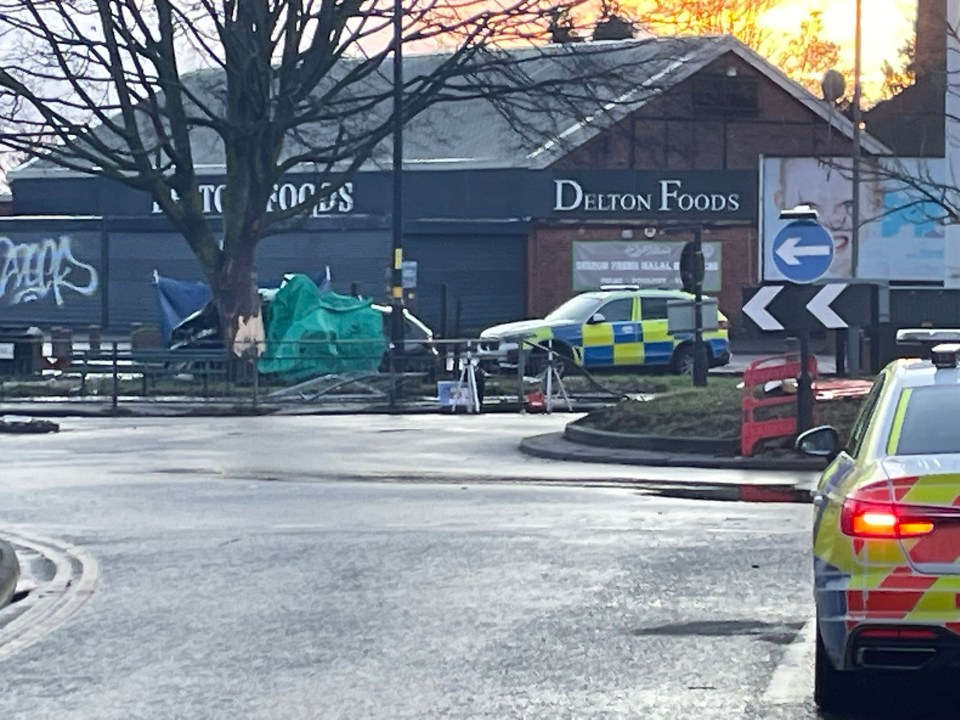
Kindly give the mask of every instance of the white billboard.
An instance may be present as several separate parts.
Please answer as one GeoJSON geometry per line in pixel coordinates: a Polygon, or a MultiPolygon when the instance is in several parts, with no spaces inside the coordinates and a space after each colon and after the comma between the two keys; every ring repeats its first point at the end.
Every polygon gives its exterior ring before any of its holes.
{"type": "MultiPolygon", "coordinates": [[[[945,184],[949,187],[956,188],[960,187],[960,35],[957,31],[960,26],[960,0],[949,0],[947,22],[947,85],[945,108],[946,157],[945,184]]],[[[947,287],[960,287],[960,225],[947,225],[946,262],[949,269],[946,283],[947,287]]]]}
{"type": "MultiPolygon", "coordinates": [[[[951,273],[945,262],[944,226],[939,220],[944,214],[938,205],[925,200],[922,193],[898,178],[915,177],[919,186],[932,187],[944,173],[943,160],[905,159],[879,171],[864,163],[860,191],[859,261],[856,276],[863,279],[910,281],[947,281],[951,273]]],[[[801,205],[812,205],[818,210],[821,222],[834,237],[834,258],[824,279],[844,279],[852,276],[852,187],[850,158],[766,158],[761,160],[761,198],[760,235],[762,247],[761,279],[771,281],[784,280],[773,261],[772,248],[775,237],[788,221],[779,220],[779,211],[801,205]]]]}

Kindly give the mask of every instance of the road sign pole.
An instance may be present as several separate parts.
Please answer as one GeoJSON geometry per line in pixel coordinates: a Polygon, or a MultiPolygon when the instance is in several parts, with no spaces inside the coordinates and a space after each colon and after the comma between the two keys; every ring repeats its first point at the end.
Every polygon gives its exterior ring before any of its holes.
{"type": "Polygon", "coordinates": [[[847,377],[846,363],[847,345],[847,329],[839,329],[835,331],[835,352],[836,374],[839,377],[847,377]]]}
{"type": "Polygon", "coordinates": [[[813,423],[812,416],[813,403],[812,382],[809,372],[810,351],[809,342],[809,332],[804,329],[799,333],[800,349],[800,361],[801,365],[798,383],[797,406],[797,434],[811,428],[813,423]]]}
{"type": "Polygon", "coordinates": [[[848,327],[847,344],[847,368],[848,374],[852,376],[860,374],[862,372],[860,352],[861,334],[861,326],[852,324],[848,327]]]}
{"type": "MultiPolygon", "coordinates": [[[[703,287],[703,272],[696,271],[695,298],[695,323],[694,346],[693,383],[694,387],[707,387],[707,370],[703,339],[703,320],[702,311],[703,299],[702,295],[703,287]]],[[[702,229],[698,227],[694,229],[695,267],[699,269],[703,267],[702,239],[702,229]]]]}

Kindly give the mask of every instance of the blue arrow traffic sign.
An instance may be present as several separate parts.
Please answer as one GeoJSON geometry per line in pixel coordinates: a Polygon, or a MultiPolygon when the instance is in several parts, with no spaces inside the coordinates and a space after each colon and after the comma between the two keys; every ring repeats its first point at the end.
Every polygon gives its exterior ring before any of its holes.
{"type": "Polygon", "coordinates": [[[820,278],[827,272],[833,259],[834,251],[833,240],[828,230],[815,220],[795,220],[786,225],[775,237],[772,248],[775,266],[785,279],[799,283],[810,283],[820,278]]]}

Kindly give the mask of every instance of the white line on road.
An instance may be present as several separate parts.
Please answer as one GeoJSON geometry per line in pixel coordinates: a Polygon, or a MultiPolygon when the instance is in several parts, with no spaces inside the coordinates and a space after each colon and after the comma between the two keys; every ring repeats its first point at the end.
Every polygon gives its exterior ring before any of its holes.
{"type": "Polygon", "coordinates": [[[87,601],[95,590],[99,573],[97,561],[86,551],[63,541],[49,538],[4,532],[2,537],[15,546],[26,547],[50,560],[55,568],[54,578],[50,582],[40,584],[31,594],[31,604],[22,614],[0,628],[0,661],[31,644],[63,623],[87,601]],[[74,564],[79,565],[79,575],[74,569],[74,564]]]}
{"type": "Polygon", "coordinates": [[[806,623],[792,643],[787,648],[771,679],[763,698],[764,705],[788,705],[801,704],[811,697],[813,686],[816,620],[812,619],[806,623]]]}

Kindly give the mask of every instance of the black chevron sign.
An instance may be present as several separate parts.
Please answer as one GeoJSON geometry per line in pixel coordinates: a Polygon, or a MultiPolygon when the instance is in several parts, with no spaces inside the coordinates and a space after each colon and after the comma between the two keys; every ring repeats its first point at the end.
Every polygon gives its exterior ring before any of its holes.
{"type": "Polygon", "coordinates": [[[763,331],[786,331],[828,329],[844,329],[852,325],[865,326],[876,322],[878,289],[876,285],[866,284],[834,283],[819,285],[800,285],[785,283],[743,289],[743,311],[744,319],[756,329],[763,331]]]}

